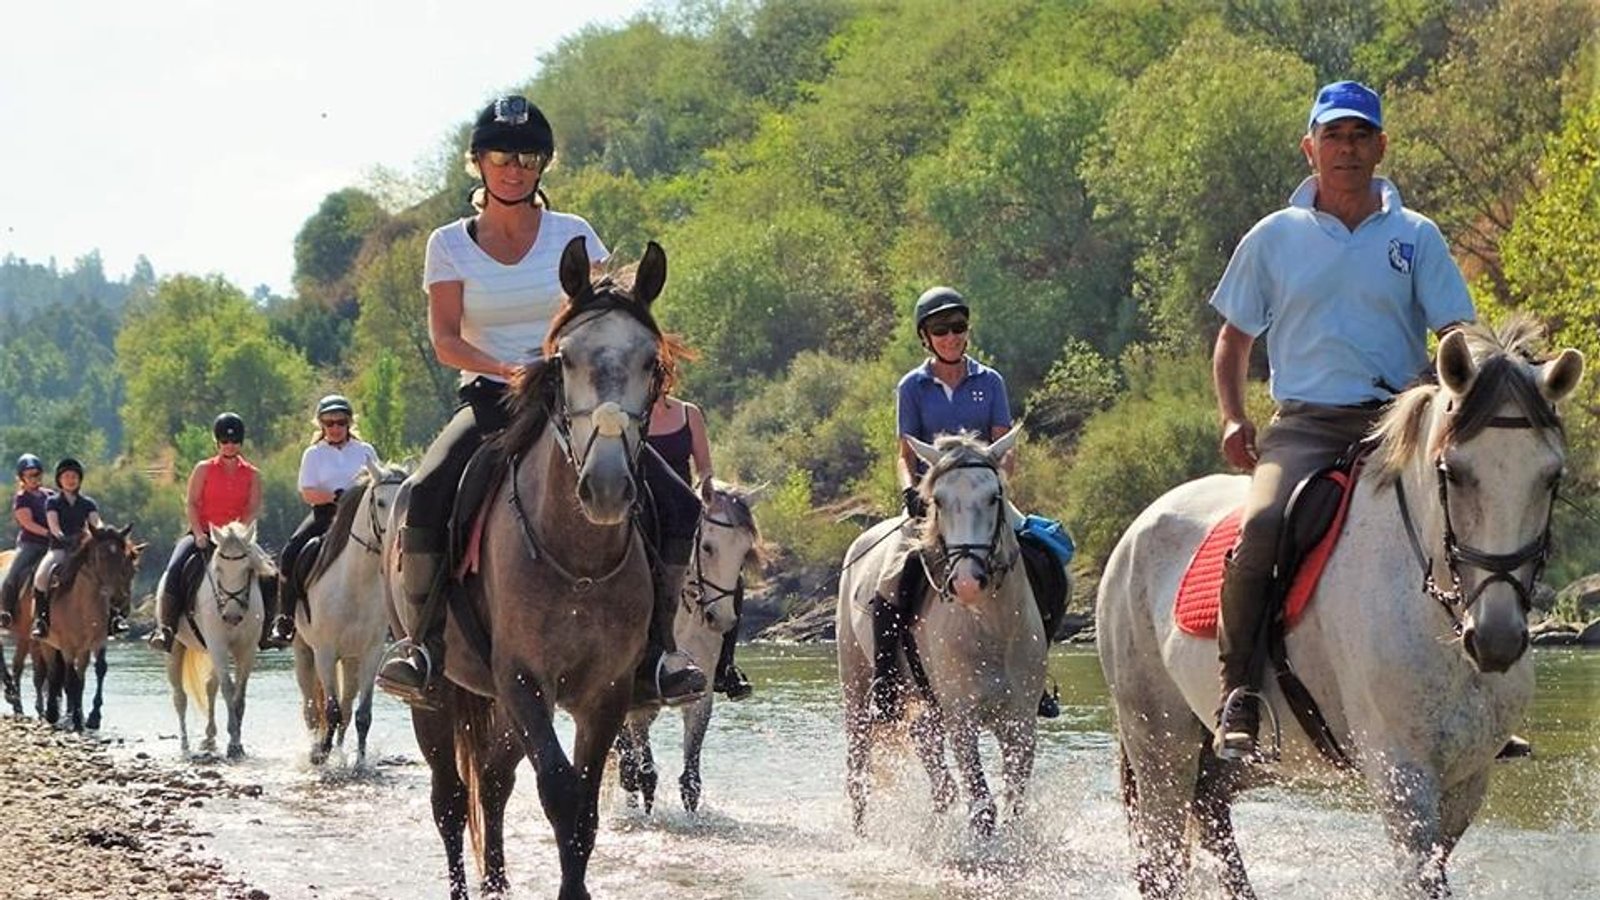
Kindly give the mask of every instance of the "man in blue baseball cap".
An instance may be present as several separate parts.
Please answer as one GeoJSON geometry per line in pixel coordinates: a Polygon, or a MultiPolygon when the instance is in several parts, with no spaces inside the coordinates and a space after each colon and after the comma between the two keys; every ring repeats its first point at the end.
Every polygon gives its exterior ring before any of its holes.
{"type": "Polygon", "coordinates": [[[1312,172],[1291,195],[1288,206],[1259,221],[1240,242],[1210,302],[1224,320],[1214,348],[1213,375],[1222,421],[1222,451],[1228,462],[1253,475],[1238,540],[1227,560],[1218,633],[1222,691],[1214,749],[1219,758],[1241,760],[1256,757],[1259,712],[1255,697],[1263,667],[1254,652],[1272,594],[1277,540],[1289,494],[1303,478],[1329,465],[1370,430],[1386,402],[1428,368],[1427,331],[1443,334],[1475,316],[1467,287],[1435,222],[1405,207],[1393,183],[1374,174],[1387,149],[1380,98],[1371,88],[1351,80],[1326,85],[1316,93],[1300,148],[1312,172]],[[1270,389],[1278,411],[1259,439],[1245,407],[1245,384],[1251,346],[1264,333],[1270,367],[1270,389]]]}

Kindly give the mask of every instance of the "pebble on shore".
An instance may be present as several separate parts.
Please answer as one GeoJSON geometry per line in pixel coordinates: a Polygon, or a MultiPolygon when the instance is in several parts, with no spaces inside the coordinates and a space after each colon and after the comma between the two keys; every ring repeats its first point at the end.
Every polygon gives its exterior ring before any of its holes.
{"type": "Polygon", "coordinates": [[[107,741],[93,735],[62,733],[36,719],[0,718],[0,810],[4,810],[6,840],[0,856],[0,896],[11,898],[145,898],[163,895],[241,900],[267,900],[269,895],[225,875],[220,864],[198,852],[207,835],[193,831],[180,811],[187,805],[234,789],[215,779],[164,772],[147,758],[117,763],[106,750],[107,741]]]}

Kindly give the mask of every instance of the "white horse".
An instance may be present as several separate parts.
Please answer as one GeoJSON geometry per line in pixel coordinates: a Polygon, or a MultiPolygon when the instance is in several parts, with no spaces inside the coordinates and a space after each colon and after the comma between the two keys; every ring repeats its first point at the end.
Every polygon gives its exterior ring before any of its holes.
{"type": "MultiPolygon", "coordinates": [[[[981,836],[993,833],[998,813],[983,773],[978,747],[979,729],[991,730],[1000,745],[1006,784],[1005,803],[1009,817],[1019,816],[1034,760],[1036,710],[1045,680],[1047,648],[1043,624],[1019,555],[1012,510],[999,464],[1021,434],[1017,428],[988,446],[968,435],[942,437],[932,446],[911,440],[917,455],[931,466],[919,487],[931,510],[919,546],[932,584],[906,631],[926,673],[929,693],[911,725],[918,752],[932,780],[935,810],[942,813],[955,798],[955,788],[945,764],[944,741],[947,733],[969,798],[969,823],[981,836]]],[[[891,533],[906,526],[903,516],[874,525],[853,543],[847,554],[838,594],[837,645],[848,735],[847,784],[857,831],[862,828],[869,788],[871,747],[881,730],[870,723],[869,706],[873,653],[870,602],[878,590],[883,568],[899,557],[891,533]]]]}
{"type": "MultiPolygon", "coordinates": [[[[1398,398],[1379,425],[1380,449],[1353,491],[1343,536],[1325,570],[1312,603],[1288,638],[1288,657],[1374,796],[1406,868],[1405,890],[1430,897],[1448,896],[1445,863],[1483,801],[1494,758],[1531,703],[1534,666],[1526,658],[1528,596],[1548,554],[1551,511],[1566,452],[1555,404],[1571,393],[1582,374],[1583,356],[1570,348],[1544,364],[1530,361],[1533,326],[1518,321],[1495,335],[1477,325],[1447,335],[1436,354],[1441,385],[1415,387],[1398,398]]],[[[1210,753],[1210,731],[1219,691],[1216,643],[1180,632],[1172,617],[1177,586],[1189,559],[1211,525],[1245,500],[1248,478],[1214,475],[1179,487],[1157,500],[1134,521],[1111,554],[1098,595],[1099,656],[1117,709],[1125,801],[1138,846],[1138,882],[1146,897],[1182,895],[1189,867],[1187,824],[1193,815],[1205,846],[1223,859],[1230,896],[1253,896],[1233,835],[1228,805],[1235,790],[1275,773],[1326,779],[1335,774],[1291,717],[1281,692],[1269,683],[1263,700],[1283,726],[1281,759],[1265,772],[1219,761],[1210,753]]]]}
{"type": "MultiPolygon", "coordinates": [[[[718,482],[702,486],[702,511],[696,531],[692,564],[684,574],[673,629],[678,649],[690,655],[708,673],[716,667],[725,633],[737,625],[736,600],[743,587],[743,572],[761,561],[761,539],[751,508],[758,493],[718,482]]],[[[641,794],[646,813],[652,810],[657,779],[648,733],[659,711],[658,705],[632,710],[618,740],[620,778],[632,804],[641,794]]],[[[707,691],[703,699],[684,706],[683,771],[680,780],[680,794],[686,810],[697,811],[701,797],[701,752],[713,709],[713,692],[707,691]]]]}
{"type": "MultiPolygon", "coordinates": [[[[255,543],[256,525],[233,522],[209,530],[214,549],[193,600],[192,613],[181,620],[166,666],[180,729],[181,752],[187,754],[190,748],[186,724],[187,700],[191,696],[208,722],[201,750],[213,754],[217,730],[214,704],[219,685],[228,711],[228,759],[239,759],[244,755],[241,734],[247,684],[256,660],[263,615],[260,579],[277,577],[277,570],[269,555],[255,543]]],[[[163,603],[167,595],[164,574],[156,593],[163,603]]]]}
{"type": "Polygon", "coordinates": [[[323,544],[342,543],[335,557],[320,556],[311,571],[304,603],[297,607],[294,649],[296,677],[302,698],[302,714],[311,736],[310,761],[318,766],[325,761],[335,742],[342,745],[353,714],[358,736],[357,766],[365,761],[375,675],[383,655],[388,619],[381,558],[392,502],[408,472],[398,468],[381,468],[369,462],[354,486],[345,492],[323,544]]]}

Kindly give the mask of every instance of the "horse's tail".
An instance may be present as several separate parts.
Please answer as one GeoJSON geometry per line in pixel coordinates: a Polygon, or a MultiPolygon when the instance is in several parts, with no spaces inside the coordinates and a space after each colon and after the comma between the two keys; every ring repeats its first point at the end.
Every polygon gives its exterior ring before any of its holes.
{"type": "Polygon", "coordinates": [[[462,689],[451,689],[455,720],[455,740],[457,769],[466,791],[467,828],[480,877],[485,873],[485,843],[481,796],[482,774],[491,733],[492,701],[462,689]]]}
{"type": "Polygon", "coordinates": [[[182,652],[182,681],[185,691],[203,715],[210,716],[211,699],[206,686],[212,675],[212,666],[209,654],[192,649],[176,643],[173,652],[182,652]]]}

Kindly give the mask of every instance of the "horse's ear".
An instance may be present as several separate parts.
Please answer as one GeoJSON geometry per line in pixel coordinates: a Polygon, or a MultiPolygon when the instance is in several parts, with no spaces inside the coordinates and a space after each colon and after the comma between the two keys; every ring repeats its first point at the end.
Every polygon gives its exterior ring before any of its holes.
{"type": "Polygon", "coordinates": [[[1584,367],[1584,358],[1581,352],[1572,348],[1566,348],[1555,359],[1541,366],[1539,384],[1541,393],[1550,403],[1554,404],[1568,396],[1581,380],[1584,367]]]}
{"type": "Polygon", "coordinates": [[[133,524],[129,523],[117,532],[121,538],[126,539],[131,533],[133,529],[133,524]]]}
{"type": "Polygon", "coordinates": [[[745,489],[741,496],[741,498],[746,505],[752,507],[761,501],[771,490],[771,486],[770,482],[763,482],[762,484],[749,488],[745,489]]]}
{"type": "Polygon", "coordinates": [[[1477,376],[1477,367],[1472,358],[1466,336],[1461,330],[1455,330],[1446,335],[1439,344],[1436,360],[1438,372],[1442,385],[1457,396],[1467,394],[1477,376]]]}
{"type": "Polygon", "coordinates": [[[988,451],[988,455],[994,464],[999,465],[1006,455],[1011,451],[1022,436],[1022,428],[1018,426],[1013,428],[990,445],[988,451]]]}
{"type": "Polygon", "coordinates": [[[940,453],[931,445],[925,443],[909,435],[903,436],[918,457],[930,466],[936,465],[941,457],[940,453]]]}
{"type": "Polygon", "coordinates": [[[699,493],[701,501],[708,508],[713,502],[715,498],[716,488],[711,478],[703,478],[699,485],[699,493]]]}
{"type": "Polygon", "coordinates": [[[213,524],[208,526],[208,530],[211,542],[214,546],[219,543],[221,538],[221,531],[213,524]]]}
{"type": "Polygon", "coordinates": [[[665,252],[657,242],[650,241],[636,272],[633,290],[635,300],[648,307],[661,293],[667,277],[667,261],[665,252]]]}
{"type": "Polygon", "coordinates": [[[373,484],[376,484],[382,480],[382,472],[378,465],[373,459],[369,457],[364,461],[364,468],[373,484]]]}
{"type": "Polygon", "coordinates": [[[586,293],[591,288],[591,267],[587,250],[585,237],[580,235],[571,239],[564,248],[559,265],[559,275],[562,288],[568,297],[575,300],[586,293]]]}
{"type": "Polygon", "coordinates": [[[253,520],[246,529],[245,538],[246,543],[252,544],[255,542],[257,533],[257,524],[253,520]]]}

